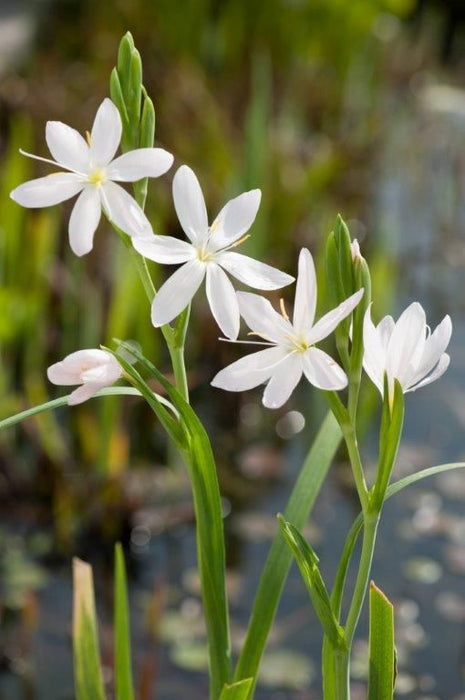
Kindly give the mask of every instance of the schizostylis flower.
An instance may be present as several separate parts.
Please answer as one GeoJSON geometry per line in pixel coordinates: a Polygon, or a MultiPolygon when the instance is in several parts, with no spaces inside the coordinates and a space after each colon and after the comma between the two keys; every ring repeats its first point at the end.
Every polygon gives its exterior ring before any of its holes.
{"type": "Polygon", "coordinates": [[[68,405],[75,405],[86,401],[101,389],[110,386],[121,378],[122,370],[115,357],[108,352],[100,349],[83,349],[75,352],[67,356],[61,361],[50,366],[47,371],[48,380],[56,385],[65,386],[81,385],[71,393],[68,399],[68,405]]]}
{"type": "Polygon", "coordinates": [[[418,389],[438,379],[446,370],[450,362],[450,357],[445,351],[451,338],[452,322],[447,314],[432,334],[426,323],[425,311],[419,303],[414,302],[404,311],[395,323],[391,316],[385,316],[376,327],[372,321],[370,308],[365,312],[363,337],[364,341],[364,355],[363,366],[369,377],[383,395],[384,375],[387,375],[390,398],[393,394],[395,378],[399,382],[404,393],[418,389]]]}
{"type": "Polygon", "coordinates": [[[69,223],[69,239],[72,250],[78,257],[87,253],[93,248],[93,237],[100,220],[102,208],[113,223],[129,236],[146,235],[152,232],[151,226],[143,211],[132,197],[116,182],[134,182],[146,177],[157,177],[165,173],[172,165],[173,156],[162,148],[139,148],[114,158],[121,140],[122,128],[121,118],[118,109],[107,97],[99,107],[90,134],[87,131],[87,141],[74,129],[58,121],[48,121],[46,127],[46,141],[54,160],[50,160],[21,151],[24,155],[59,166],[60,171],[22,184],[10,193],[11,198],[24,207],[39,208],[58,204],[79,194],[72,211],[69,223]]]}
{"type": "Polygon", "coordinates": [[[219,372],[212,381],[213,386],[231,391],[245,391],[267,382],[263,397],[263,404],[269,408],[278,408],[285,403],[304,374],[310,383],[323,390],[341,390],[347,385],[347,376],[341,367],[325,352],[314,345],[327,337],[343,319],[351,313],[362,297],[364,289],[358,291],[314,323],[317,295],[316,273],[312,257],[308,249],[302,249],[299,258],[294,308],[292,321],[288,318],[283,305],[282,314],[275,311],[270,302],[261,296],[245,292],[237,292],[241,314],[254,335],[261,337],[269,347],[242,358],[219,372]]]}
{"type": "Polygon", "coordinates": [[[158,327],[170,322],[188,305],[205,278],[207,298],[214,318],[225,335],[232,339],[237,337],[240,325],[239,307],[234,288],[226,272],[251,287],[263,290],[272,290],[280,288],[292,282],[293,277],[265,264],[244,255],[232,251],[242,240],[254,221],[260,204],[261,192],[257,189],[246,192],[231,200],[223,207],[211,226],[209,226],[204,197],[196,175],[188,166],[183,165],[178,169],[173,180],[173,198],[178,218],[189,242],[166,236],[153,235],[145,238],[133,239],[133,246],[144,256],[162,264],[183,264],[160,288],[153,302],[151,315],[153,326],[158,327]]]}

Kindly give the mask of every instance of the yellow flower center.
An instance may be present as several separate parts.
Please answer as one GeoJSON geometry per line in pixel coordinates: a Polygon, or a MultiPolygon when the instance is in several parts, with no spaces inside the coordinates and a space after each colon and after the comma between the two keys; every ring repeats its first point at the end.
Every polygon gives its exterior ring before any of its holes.
{"type": "Polygon", "coordinates": [[[92,184],[96,185],[100,185],[104,183],[106,178],[104,170],[98,168],[92,172],[89,176],[89,182],[92,184]]]}

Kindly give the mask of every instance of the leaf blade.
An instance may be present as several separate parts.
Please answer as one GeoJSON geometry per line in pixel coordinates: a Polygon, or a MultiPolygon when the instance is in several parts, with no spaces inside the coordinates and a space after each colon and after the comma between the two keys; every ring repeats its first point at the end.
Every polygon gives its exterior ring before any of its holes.
{"type": "Polygon", "coordinates": [[[395,676],[394,622],[393,606],[383,592],[371,581],[370,588],[369,672],[368,691],[368,700],[392,700],[395,676]]]}

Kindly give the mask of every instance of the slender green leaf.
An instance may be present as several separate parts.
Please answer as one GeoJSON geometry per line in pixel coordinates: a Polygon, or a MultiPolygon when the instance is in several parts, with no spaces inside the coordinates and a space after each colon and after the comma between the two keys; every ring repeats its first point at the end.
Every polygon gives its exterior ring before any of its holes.
{"type": "Polygon", "coordinates": [[[335,647],[344,645],[343,631],[336,619],[332,609],[328,593],[324,582],[318,567],[318,558],[308,543],[297,529],[278,514],[279,523],[283,534],[291,549],[299,567],[301,574],[310,596],[315,611],[327,636],[335,647]]]}
{"type": "Polygon", "coordinates": [[[224,685],[230,680],[230,657],[229,616],[227,604],[225,581],[225,555],[221,497],[217,478],[215,462],[209,439],[202,424],[191,407],[183,398],[179,392],[143,354],[123,341],[119,346],[137,359],[146,370],[159,381],[168,394],[170,399],[178,411],[187,431],[188,442],[185,446],[179,445],[180,452],[185,459],[192,487],[197,528],[197,553],[208,638],[211,685],[211,697],[217,699],[224,685]]]}
{"type": "MultiPolygon", "coordinates": [[[[63,406],[68,405],[69,394],[23,411],[0,421],[0,429],[11,427],[16,424],[41,413],[50,410],[63,406]]],[[[122,395],[141,396],[141,392],[137,389],[128,387],[110,387],[98,391],[92,398],[100,398],[110,396],[122,395]]],[[[162,404],[167,401],[161,397],[157,398],[162,404]]]]}
{"type": "Polygon", "coordinates": [[[335,242],[337,247],[338,254],[339,270],[341,278],[344,296],[340,301],[349,296],[355,291],[354,287],[353,266],[351,248],[351,239],[348,227],[339,213],[336,220],[334,231],[335,242]]]}
{"type": "Polygon", "coordinates": [[[389,498],[410,485],[431,476],[434,476],[449,471],[457,469],[465,468],[465,463],[460,462],[458,463],[448,463],[431,467],[409,475],[391,484],[386,491],[386,498],[389,498]]]}
{"type": "Polygon", "coordinates": [[[371,581],[370,588],[370,620],[369,643],[369,667],[368,700],[392,700],[395,677],[394,621],[393,606],[384,594],[371,581]]]}
{"type": "Polygon", "coordinates": [[[224,686],[220,696],[220,700],[248,700],[253,686],[253,678],[249,678],[229,685],[228,683],[224,686]]]}
{"type": "MultiPolygon", "coordinates": [[[[256,678],[263,653],[292,560],[292,555],[282,535],[278,534],[273,543],[263,570],[251,615],[246,639],[238,661],[235,673],[235,679],[256,678]]],[[[302,528],[307,520],[341,439],[341,431],[333,415],[328,413],[305,460],[286,507],[284,517],[297,527],[302,528]]]]}
{"type": "Polygon", "coordinates": [[[114,586],[114,616],[115,638],[115,661],[114,665],[116,700],[133,700],[134,696],[132,678],[130,632],[126,571],[123,552],[120,542],[115,547],[114,586]]]}
{"type": "Polygon", "coordinates": [[[92,571],[91,566],[76,557],[73,561],[73,589],[74,593],[73,612],[73,641],[76,700],[101,700],[105,698],[99,651],[92,571]]]}

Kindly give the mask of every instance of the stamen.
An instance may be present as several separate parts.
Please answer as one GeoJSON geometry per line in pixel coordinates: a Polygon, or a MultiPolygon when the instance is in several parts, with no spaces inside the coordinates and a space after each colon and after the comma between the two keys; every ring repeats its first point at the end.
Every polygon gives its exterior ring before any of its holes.
{"type": "Polygon", "coordinates": [[[22,149],[19,149],[19,152],[23,155],[30,158],[53,165],[86,178],[85,174],[78,171],[73,170],[53,160],[38,156],[27,152],[22,149]]]}
{"type": "Polygon", "coordinates": [[[90,148],[92,144],[91,141],[91,135],[89,131],[87,129],[85,132],[86,140],[89,146],[90,148]]]}
{"type": "Polygon", "coordinates": [[[251,331],[247,334],[248,336],[255,335],[263,338],[266,340],[270,340],[269,336],[263,333],[255,332],[251,331]]]}
{"type": "Polygon", "coordinates": [[[244,236],[237,241],[232,244],[229,248],[234,248],[240,245],[245,241],[252,235],[250,234],[245,234],[244,236]]]}
{"type": "Polygon", "coordinates": [[[285,303],[283,298],[281,298],[280,301],[280,307],[282,316],[289,322],[290,322],[290,320],[285,307],[285,303]]]}

